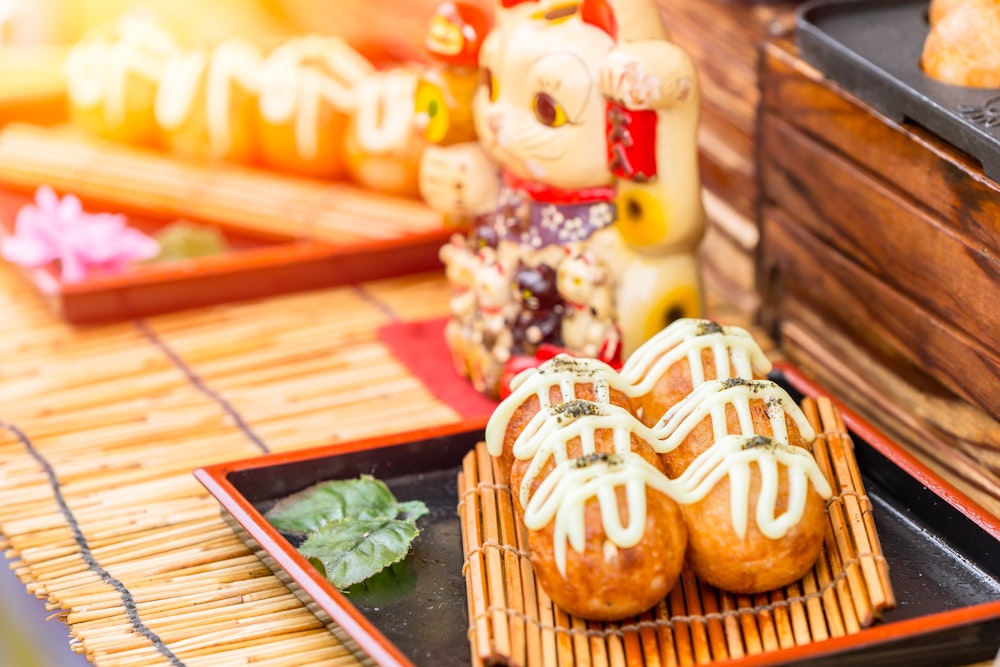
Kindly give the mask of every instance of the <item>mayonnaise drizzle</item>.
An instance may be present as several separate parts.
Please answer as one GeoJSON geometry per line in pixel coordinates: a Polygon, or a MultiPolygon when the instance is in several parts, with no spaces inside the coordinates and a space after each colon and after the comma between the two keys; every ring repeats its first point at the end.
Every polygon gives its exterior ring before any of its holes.
{"type": "Polygon", "coordinates": [[[724,436],[696,458],[681,476],[670,482],[670,496],[679,503],[690,504],[703,500],[724,476],[728,476],[730,481],[731,519],[734,530],[741,540],[746,536],[750,499],[751,463],[757,465],[762,480],[756,507],[755,520],[760,533],[771,539],[778,540],[801,520],[806,504],[810,481],[820,496],[828,499],[833,491],[811,454],[806,449],[779,442],[767,436],[734,435],[724,436]],[[778,497],[779,465],[787,469],[789,488],[786,511],[775,517],[778,497]]]}
{"type": "Polygon", "coordinates": [[[726,414],[726,406],[730,405],[736,410],[741,435],[755,435],[750,406],[750,400],[759,399],[765,402],[774,440],[788,445],[786,417],[790,417],[797,427],[803,439],[810,442],[815,436],[814,430],[799,407],[783,388],[771,381],[731,378],[726,380],[715,380],[704,382],[668,411],[654,428],[660,439],[661,453],[671,451],[681,444],[705,417],[711,417],[714,439],[718,440],[728,434],[726,414]]]}
{"type": "Polygon", "coordinates": [[[230,118],[231,108],[231,85],[235,85],[252,94],[256,94],[258,88],[261,57],[258,51],[248,43],[238,40],[231,40],[217,45],[213,53],[206,80],[205,106],[209,142],[214,155],[225,155],[230,151],[232,143],[232,131],[230,118]]]}
{"type": "Polygon", "coordinates": [[[702,350],[711,349],[713,354],[717,378],[740,377],[752,379],[755,375],[765,375],[772,369],[772,364],[751,334],[742,328],[721,325],[706,319],[683,318],[675,321],[654,336],[632,353],[622,368],[621,374],[635,389],[635,395],[642,395],[649,392],[671,365],[684,358],[689,360],[692,387],[696,387],[706,380],[702,356],[702,350]]]}
{"type": "Polygon", "coordinates": [[[102,107],[103,116],[111,126],[121,125],[126,119],[126,92],[129,76],[137,76],[154,85],[158,83],[166,62],[177,54],[178,49],[168,34],[150,21],[132,16],[124,16],[110,30],[106,28],[94,30],[70,50],[63,64],[69,99],[75,105],[82,108],[102,107]]]}
{"type": "Polygon", "coordinates": [[[272,124],[279,125],[293,122],[297,154],[304,159],[314,159],[318,153],[318,127],[321,104],[325,102],[344,115],[352,112],[355,106],[353,87],[374,71],[373,65],[339,38],[308,35],[284,43],[271,52],[264,61],[260,73],[259,106],[261,116],[272,124]]]}
{"type": "Polygon", "coordinates": [[[364,152],[377,155],[401,151],[411,142],[415,128],[414,122],[415,110],[414,99],[418,78],[416,73],[402,69],[396,69],[382,72],[364,79],[355,85],[356,105],[356,129],[358,143],[364,152]]]}
{"type": "Polygon", "coordinates": [[[568,451],[569,441],[579,437],[583,456],[597,453],[595,437],[598,430],[606,429],[612,431],[613,453],[623,454],[631,451],[631,436],[635,435],[652,443],[655,439],[653,432],[639,421],[628,411],[618,406],[576,399],[545,408],[536,413],[515,441],[512,452],[516,458],[530,463],[518,492],[522,507],[528,503],[531,487],[549,460],[558,465],[570,458],[568,451]]]}
{"type": "Polygon", "coordinates": [[[164,130],[175,130],[183,124],[193,109],[198,87],[208,60],[207,52],[203,49],[197,49],[177,54],[166,63],[155,100],[155,117],[158,125],[164,130]]]}
{"type": "Polygon", "coordinates": [[[158,125],[165,130],[176,130],[196,111],[195,104],[199,85],[204,84],[204,108],[207,137],[211,154],[218,156],[225,156],[232,148],[231,110],[233,85],[255,96],[258,90],[261,55],[250,43],[235,39],[223,42],[210,49],[198,49],[178,54],[166,64],[156,98],[155,113],[158,125]]]}
{"type": "Polygon", "coordinates": [[[533,369],[528,369],[515,376],[511,382],[511,393],[494,411],[487,425],[485,437],[489,454],[499,457],[502,452],[505,433],[516,410],[534,394],[539,400],[540,411],[550,406],[549,396],[551,388],[559,386],[563,402],[575,398],[575,384],[592,384],[596,403],[609,403],[612,388],[627,394],[633,389],[608,364],[592,358],[581,358],[560,354],[533,369]]]}

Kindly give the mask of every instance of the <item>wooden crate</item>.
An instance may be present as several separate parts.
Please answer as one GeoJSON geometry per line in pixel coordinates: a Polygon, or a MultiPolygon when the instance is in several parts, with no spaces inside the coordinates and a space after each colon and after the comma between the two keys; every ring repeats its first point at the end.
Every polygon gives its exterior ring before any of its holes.
{"type": "Polygon", "coordinates": [[[798,58],[793,43],[774,39],[765,46],[762,60],[759,171],[761,186],[761,236],[757,266],[762,303],[761,318],[792,359],[817,371],[824,383],[897,438],[912,445],[937,466],[959,473],[978,500],[1000,508],[1000,306],[1000,185],[986,178],[979,165],[919,128],[886,118],[827,80],[798,58]]]}

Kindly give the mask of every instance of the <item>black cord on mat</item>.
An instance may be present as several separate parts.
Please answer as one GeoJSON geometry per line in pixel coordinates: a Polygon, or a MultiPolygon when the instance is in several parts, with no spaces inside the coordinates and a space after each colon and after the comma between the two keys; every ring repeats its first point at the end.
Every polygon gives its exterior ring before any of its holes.
{"type": "Polygon", "coordinates": [[[171,361],[189,380],[195,387],[218,404],[234,421],[236,425],[247,437],[253,443],[265,454],[271,453],[270,448],[252,429],[236,409],[221,396],[209,387],[193,369],[171,348],[154,332],[144,320],[134,320],[133,324],[151,343],[162,351],[171,361]]]}
{"type": "Polygon", "coordinates": [[[58,508],[70,527],[74,540],[79,548],[81,556],[89,569],[98,575],[104,583],[114,588],[120,595],[130,623],[135,631],[150,641],[154,648],[165,657],[176,667],[186,666],[141,619],[133,596],[123,582],[113,576],[94,558],[88,542],[77,522],[63,495],[60,483],[52,466],[36,448],[26,434],[14,425],[0,421],[0,426],[16,436],[29,454],[43,469],[53,490],[58,508]]]}

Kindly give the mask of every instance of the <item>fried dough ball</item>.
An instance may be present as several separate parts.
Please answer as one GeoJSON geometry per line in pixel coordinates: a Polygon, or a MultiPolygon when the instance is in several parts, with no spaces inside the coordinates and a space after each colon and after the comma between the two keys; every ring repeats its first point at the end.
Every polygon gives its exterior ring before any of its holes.
{"type": "MultiPolygon", "coordinates": [[[[554,603],[573,616],[596,621],[617,621],[645,612],[665,597],[676,583],[683,567],[687,533],[678,505],[665,494],[648,486],[645,490],[645,521],[640,543],[627,548],[614,545],[605,530],[601,505],[595,496],[587,499],[583,512],[585,543],[581,552],[568,545],[565,550],[565,570],[560,572],[557,548],[561,539],[555,519],[538,529],[527,531],[530,557],[536,578],[554,603]]],[[[615,493],[621,524],[627,525],[630,511],[625,486],[616,486],[615,493]]],[[[583,459],[606,462],[619,457],[596,455],[583,459]]]]}
{"type": "Polygon", "coordinates": [[[979,88],[1000,88],[1000,0],[932,0],[929,11],[930,29],[922,50],[921,64],[924,71],[930,77],[948,84],[979,88]]]}
{"type": "MultiPolygon", "coordinates": [[[[797,581],[810,570],[818,558],[823,545],[826,523],[825,501],[813,486],[809,486],[801,519],[790,527],[784,535],[774,540],[762,534],[755,518],[755,509],[761,498],[761,475],[758,466],[751,465],[747,525],[742,539],[733,528],[730,479],[722,479],[702,501],[680,506],[688,529],[687,559],[697,576],[715,587],[738,594],[752,594],[776,589],[797,581]]],[[[774,514],[778,515],[787,510],[790,491],[788,468],[779,467],[777,500],[774,514]]]]}

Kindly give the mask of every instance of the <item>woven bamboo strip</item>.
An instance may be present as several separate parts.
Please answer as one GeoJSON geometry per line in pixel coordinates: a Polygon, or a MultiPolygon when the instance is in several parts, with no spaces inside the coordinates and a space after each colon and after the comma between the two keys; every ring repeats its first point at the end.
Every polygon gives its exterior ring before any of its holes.
{"type": "Polygon", "coordinates": [[[463,461],[463,480],[466,486],[462,495],[464,515],[463,532],[466,549],[465,573],[468,581],[470,618],[471,623],[470,638],[473,642],[474,654],[484,661],[494,654],[492,647],[487,613],[488,601],[485,596],[484,573],[484,558],[482,541],[481,520],[479,514],[480,503],[478,497],[480,483],[478,463],[474,454],[468,454],[463,461]]]}
{"type": "MultiPolygon", "coordinates": [[[[501,655],[511,655],[510,632],[507,616],[504,610],[507,604],[506,595],[503,556],[498,549],[487,549],[485,568],[489,607],[492,619],[494,649],[501,655]]],[[[480,482],[482,490],[479,497],[482,508],[482,533],[485,544],[501,544],[501,535],[498,523],[497,494],[496,481],[493,476],[493,468],[491,458],[483,448],[477,448],[477,466],[480,472],[480,482]]]]}
{"type": "MultiPolygon", "coordinates": [[[[825,409],[820,408],[815,401],[805,400],[802,409],[820,434],[814,442],[814,453],[823,472],[830,479],[836,495],[835,500],[828,504],[828,514],[833,531],[827,534],[827,548],[833,569],[840,571],[841,567],[846,573],[845,581],[838,584],[838,596],[842,605],[843,618],[849,634],[854,632],[856,627],[869,624],[875,619],[868,592],[862,581],[862,576],[858,563],[858,550],[849,532],[849,524],[845,516],[845,502],[849,499],[856,501],[854,478],[849,472],[848,451],[840,446],[837,421],[833,416],[827,400],[825,409]],[[836,447],[831,447],[831,441],[836,441],[836,447]]],[[[880,584],[877,574],[874,581],[880,584]]]]}
{"type": "MultiPolygon", "coordinates": [[[[70,508],[99,560],[113,554],[108,566],[133,595],[139,612],[187,664],[238,664],[252,656],[254,638],[260,638],[259,659],[283,667],[295,663],[290,650],[285,663],[272,647],[283,642],[314,646],[318,657],[340,644],[298,607],[273,575],[233,536],[223,540],[210,519],[217,506],[191,479],[189,471],[196,461],[219,461],[257,454],[257,449],[186,376],[165,364],[153,342],[132,325],[73,329],[54,322],[43,308],[21,303],[29,295],[8,270],[0,269],[0,305],[11,294],[20,295],[0,321],[0,353],[17,360],[16,374],[0,376],[4,414],[0,416],[17,424],[52,464],[70,508]],[[242,619],[240,635],[221,622],[208,625],[215,643],[201,642],[192,634],[211,608],[221,617],[242,619]],[[206,537],[200,548],[173,546],[167,537],[161,551],[153,547],[158,532],[183,531],[206,537]],[[147,550],[151,572],[115,560],[132,542],[147,550]],[[8,388],[52,371],[67,383],[36,384],[27,396],[8,388]],[[88,395],[87,358],[106,378],[91,386],[104,395],[98,401],[88,395]],[[200,601],[189,616],[176,607],[187,598],[200,601]],[[271,614],[253,613],[259,602],[275,605],[271,614]],[[159,428],[136,426],[139,415],[159,428]],[[200,424],[200,438],[184,436],[200,424]],[[174,643],[187,636],[182,650],[174,643]],[[31,371],[36,361],[45,371],[31,371]],[[116,533],[115,513],[122,517],[116,533]]],[[[419,277],[365,286],[365,294],[351,289],[326,290],[292,297],[174,314],[150,320],[147,325],[211,387],[220,391],[275,451],[316,444],[327,435],[371,434],[382,428],[379,391],[359,403],[338,385],[369,364],[380,375],[385,394],[413,406],[407,424],[453,421],[453,414],[386,358],[372,328],[390,319],[376,302],[391,299],[391,308],[412,317],[437,316],[445,311],[447,294],[439,277],[419,277]],[[340,395],[330,403],[310,398],[323,394],[322,375],[332,379],[329,393],[340,395]]],[[[27,556],[17,571],[33,591],[49,597],[50,607],[74,618],[75,647],[102,665],[164,665],[164,657],[143,638],[131,634],[118,591],[93,572],[66,567],[67,576],[37,581],[32,574],[47,567],[49,557],[68,557],[49,567],[73,566],[68,551],[74,544],[45,475],[12,434],[0,429],[0,524],[13,536],[12,553],[27,556]],[[33,542],[33,527],[40,527],[45,538],[33,542]]],[[[574,661],[590,655],[591,665],[633,664],[650,656],[644,636],[607,639],[578,631],[597,628],[577,621],[556,632],[551,604],[534,582],[520,526],[514,528],[518,549],[501,552],[504,594],[523,603],[527,664],[550,664],[559,657],[557,638],[569,637],[574,661]],[[514,570],[525,588],[520,599],[512,595],[514,570]]],[[[672,628],[661,623],[655,633],[662,663],[675,664],[672,628]]],[[[507,539],[504,493],[498,493],[498,524],[501,539],[507,539]]],[[[721,624],[727,628],[736,617],[725,615],[721,624]]],[[[657,613],[652,618],[665,623],[670,615],[657,613]]]]}
{"type": "MultiPolygon", "coordinates": [[[[527,634],[524,620],[525,610],[523,593],[524,586],[521,576],[521,562],[523,551],[513,548],[504,551],[502,555],[505,578],[504,595],[508,605],[512,612],[507,618],[511,643],[510,656],[519,664],[524,664],[527,653],[527,634]]],[[[498,515],[499,539],[502,544],[517,545],[517,524],[509,492],[503,492],[507,489],[501,483],[503,476],[495,459],[490,462],[492,478],[497,488],[494,494],[498,515]]]]}
{"type": "MultiPolygon", "coordinates": [[[[519,575],[523,588],[523,610],[527,619],[540,618],[541,611],[536,593],[537,589],[531,564],[527,557],[520,557],[518,561],[519,575]]],[[[538,664],[542,657],[542,642],[539,625],[526,620],[524,624],[526,635],[526,644],[527,664],[538,664]]],[[[516,547],[519,554],[528,554],[527,532],[522,524],[515,522],[516,547]]],[[[513,501],[507,500],[512,505],[513,501]]],[[[509,486],[507,490],[509,497],[509,486]]]]}
{"type": "Polygon", "coordinates": [[[804,645],[809,643],[810,639],[810,627],[805,605],[802,601],[802,589],[799,583],[795,582],[787,587],[788,597],[791,600],[788,605],[788,618],[793,641],[795,645],[804,645]]]}
{"type": "MultiPolygon", "coordinates": [[[[688,616],[694,619],[699,619],[703,617],[700,597],[698,593],[698,583],[694,575],[688,568],[682,571],[679,581],[674,590],[678,591],[677,600],[677,609],[675,614],[688,616]]],[[[695,664],[706,664],[710,659],[710,651],[708,646],[706,629],[701,620],[694,620],[686,624],[687,632],[685,636],[690,638],[690,646],[685,651],[685,655],[695,664]]]]}
{"type": "Polygon", "coordinates": [[[739,658],[744,656],[746,651],[740,623],[739,619],[733,613],[737,609],[734,598],[731,593],[719,591],[718,596],[720,600],[719,606],[721,611],[725,616],[723,621],[726,633],[726,654],[732,658],[739,658]]]}
{"type": "MultiPolygon", "coordinates": [[[[885,561],[876,558],[878,539],[870,513],[871,505],[867,497],[850,492],[844,496],[843,502],[849,525],[852,542],[859,559],[872,609],[866,610],[869,614],[893,605],[885,561]]],[[[838,479],[843,479],[842,484],[854,489],[863,488],[860,472],[853,454],[853,445],[846,433],[842,418],[827,397],[819,397],[815,403],[823,424],[830,434],[828,438],[832,461],[836,464],[838,479]]]]}

